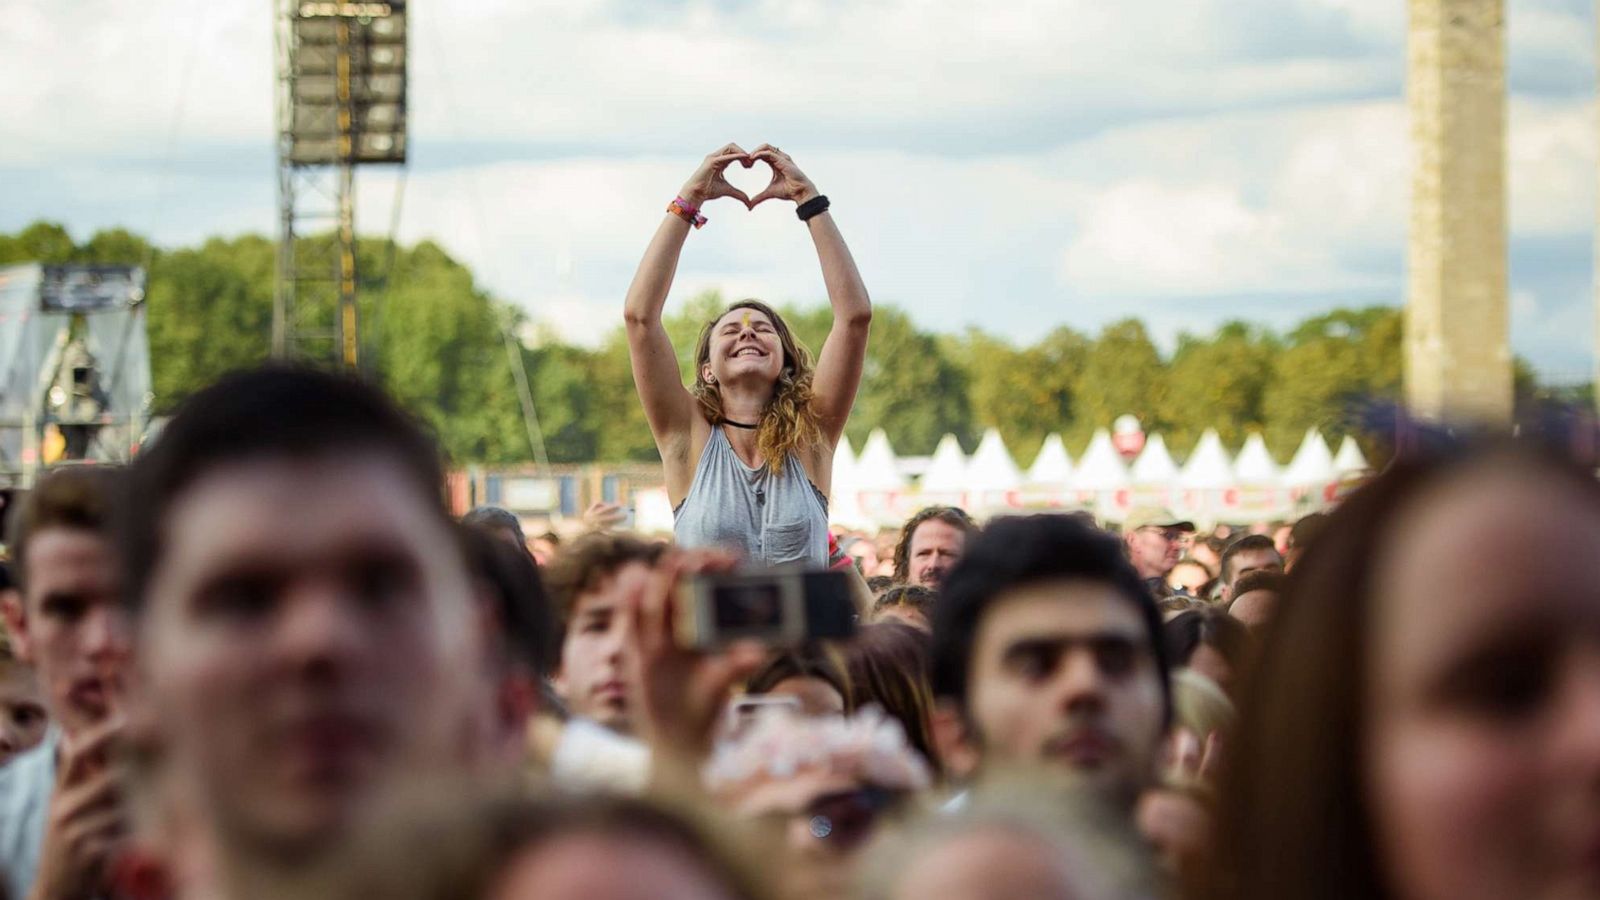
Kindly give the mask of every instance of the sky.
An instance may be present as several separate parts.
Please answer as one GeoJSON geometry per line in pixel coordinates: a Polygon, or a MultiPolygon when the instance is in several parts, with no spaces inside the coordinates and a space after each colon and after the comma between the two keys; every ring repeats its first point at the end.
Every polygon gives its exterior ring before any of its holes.
{"type": "MultiPolygon", "coordinates": [[[[435,240],[473,267],[483,284],[573,341],[592,343],[620,322],[622,295],[665,206],[705,154],[727,142],[781,146],[827,195],[875,300],[905,308],[923,328],[952,332],[971,325],[1025,343],[1062,323],[1090,332],[1128,315],[1144,319],[1161,345],[1237,318],[1281,328],[1331,307],[1403,302],[1410,153],[1404,96],[1406,3],[1395,0],[690,0],[415,0],[411,6],[410,166],[400,195],[395,169],[365,168],[359,179],[358,230],[386,235],[398,195],[402,241],[435,240]]],[[[168,246],[276,228],[271,0],[0,0],[0,231],[49,218],[83,238],[101,227],[126,226],[168,246]]],[[[1596,215],[1595,18],[1590,0],[1508,0],[1510,268],[1513,347],[1549,381],[1585,381],[1593,370],[1593,231],[1596,215]]],[[[690,236],[668,309],[705,289],[807,305],[826,301],[814,251],[791,209],[772,202],[751,211],[727,200],[707,205],[708,226],[690,236]]],[[[759,189],[760,168],[732,180],[759,189]]]]}

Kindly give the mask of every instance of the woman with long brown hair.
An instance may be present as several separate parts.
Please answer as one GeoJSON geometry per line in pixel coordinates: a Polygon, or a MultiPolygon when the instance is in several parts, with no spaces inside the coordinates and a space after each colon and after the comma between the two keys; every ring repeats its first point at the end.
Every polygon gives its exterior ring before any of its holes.
{"type": "Polygon", "coordinates": [[[1316,543],[1294,569],[1278,618],[1268,626],[1259,666],[1244,686],[1238,731],[1228,751],[1221,785],[1215,864],[1192,896],[1227,900],[1383,898],[1394,900],[1547,900],[1600,897],[1600,552],[1600,489],[1593,464],[1573,463],[1524,441],[1397,463],[1331,515],[1316,543]]]}
{"type": "Polygon", "coordinates": [[[828,562],[827,505],[833,457],[861,381],[871,317],[870,298],[824,198],[788,155],[767,144],[749,153],[730,143],[705,158],[669,208],[645,254],[627,295],[625,317],[635,383],[664,466],[668,494],[674,508],[676,542],[685,547],[720,546],[743,552],[750,561],[769,564],[798,562],[820,567],[828,562]],[[681,383],[676,355],[662,321],[662,312],[687,234],[707,221],[700,211],[708,201],[729,196],[751,208],[769,199],[793,202],[815,245],[835,320],[815,364],[774,309],[754,299],[737,302],[703,328],[695,352],[694,385],[688,389],[681,383]],[[748,167],[759,161],[773,168],[772,184],[751,199],[724,179],[725,168],[736,163],[748,167]]]}

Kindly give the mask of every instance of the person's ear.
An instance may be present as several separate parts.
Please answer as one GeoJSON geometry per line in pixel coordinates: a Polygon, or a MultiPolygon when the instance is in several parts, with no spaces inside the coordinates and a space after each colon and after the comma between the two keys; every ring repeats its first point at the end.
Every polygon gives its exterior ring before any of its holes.
{"type": "Polygon", "coordinates": [[[34,663],[26,629],[27,620],[23,597],[20,591],[13,588],[0,593],[0,616],[3,620],[12,651],[19,661],[30,665],[34,663]]]}
{"type": "Polygon", "coordinates": [[[715,385],[716,381],[715,377],[712,373],[709,363],[701,366],[701,380],[705,383],[711,385],[715,385]]]}

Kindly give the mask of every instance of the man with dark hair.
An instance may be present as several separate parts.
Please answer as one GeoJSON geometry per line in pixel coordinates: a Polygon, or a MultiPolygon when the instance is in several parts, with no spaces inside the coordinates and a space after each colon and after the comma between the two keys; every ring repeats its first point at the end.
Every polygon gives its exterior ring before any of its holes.
{"type": "Polygon", "coordinates": [[[34,666],[54,723],[42,743],[0,769],[0,862],[10,894],[20,898],[67,898],[101,893],[105,887],[106,868],[128,824],[119,769],[110,763],[112,752],[123,739],[122,696],[129,651],[128,629],[120,603],[116,554],[110,534],[119,470],[83,467],[55,471],[42,478],[14,511],[10,527],[13,572],[20,589],[7,597],[1,609],[16,657],[34,666]]]}
{"type": "Polygon", "coordinates": [[[126,599],[135,618],[144,717],[161,737],[160,767],[183,784],[180,803],[186,838],[202,847],[217,883],[200,886],[221,897],[280,883],[336,855],[397,788],[448,777],[483,757],[480,726],[488,718],[484,631],[458,536],[442,501],[442,468],[434,443],[381,392],[352,378],[310,370],[270,367],[229,376],[186,400],[154,445],[131,466],[123,522],[126,599]]]}
{"type": "Polygon", "coordinates": [[[981,769],[1019,763],[1055,766],[1130,810],[1140,792],[1153,783],[1171,708],[1160,620],[1154,602],[1117,539],[1074,516],[1044,515],[999,519],[985,528],[947,579],[934,613],[933,677],[935,693],[958,708],[982,757],[981,769]]]}
{"type": "Polygon", "coordinates": [[[1262,629],[1275,614],[1288,579],[1283,573],[1268,569],[1252,572],[1241,576],[1234,585],[1233,596],[1227,607],[1228,614],[1254,630],[1262,629]]]}
{"type": "Polygon", "coordinates": [[[1123,521],[1124,540],[1129,558],[1152,597],[1165,597],[1169,592],[1166,583],[1167,576],[1180,559],[1185,536],[1194,532],[1194,523],[1180,518],[1168,510],[1154,506],[1139,506],[1130,511],[1123,521]]]}
{"type": "Polygon", "coordinates": [[[625,571],[650,569],[662,556],[665,546],[622,533],[596,532],[584,535],[571,544],[546,571],[546,582],[554,610],[563,623],[560,658],[552,684],[571,713],[621,734],[632,734],[635,728],[634,714],[638,699],[633,669],[635,649],[629,631],[624,598],[620,591],[625,571]]]}
{"type": "Polygon", "coordinates": [[[894,557],[895,578],[898,582],[937,590],[950,570],[961,557],[968,541],[977,531],[977,525],[965,511],[957,507],[936,506],[922,509],[905,523],[894,557]]]}
{"type": "Polygon", "coordinates": [[[1236,583],[1242,576],[1259,571],[1283,571],[1283,560],[1270,536],[1250,534],[1236,539],[1227,546],[1222,555],[1220,567],[1218,599],[1225,604],[1232,600],[1236,583]]]}

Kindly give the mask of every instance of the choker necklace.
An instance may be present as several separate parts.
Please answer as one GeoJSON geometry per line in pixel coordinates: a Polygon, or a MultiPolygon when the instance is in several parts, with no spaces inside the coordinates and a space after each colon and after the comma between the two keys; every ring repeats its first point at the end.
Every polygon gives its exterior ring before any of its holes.
{"type": "Polygon", "coordinates": [[[723,424],[746,430],[758,430],[760,424],[749,424],[738,422],[724,418],[723,420],[723,424]]]}

